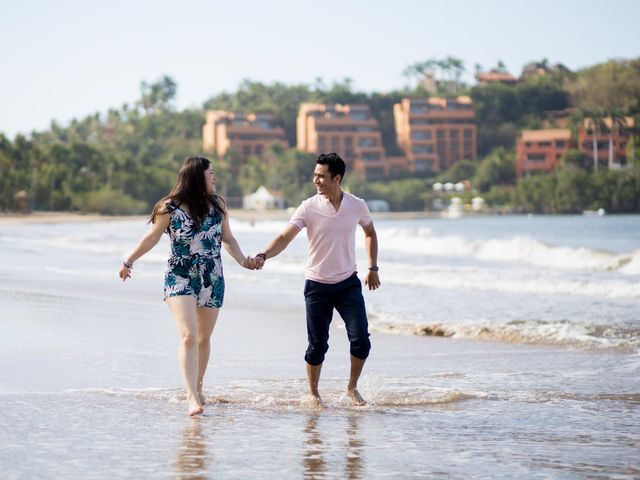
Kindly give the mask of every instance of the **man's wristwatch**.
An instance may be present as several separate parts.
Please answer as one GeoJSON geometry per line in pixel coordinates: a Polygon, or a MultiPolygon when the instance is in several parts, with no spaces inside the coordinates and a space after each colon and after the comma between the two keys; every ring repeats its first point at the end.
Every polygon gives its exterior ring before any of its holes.
{"type": "Polygon", "coordinates": [[[258,258],[258,257],[263,259],[263,261],[266,261],[267,257],[265,253],[259,253],[254,256],[257,258],[258,258]]]}
{"type": "Polygon", "coordinates": [[[379,269],[380,268],[376,265],[374,266],[370,266],[369,269],[371,271],[376,271],[376,273],[379,269]]]}

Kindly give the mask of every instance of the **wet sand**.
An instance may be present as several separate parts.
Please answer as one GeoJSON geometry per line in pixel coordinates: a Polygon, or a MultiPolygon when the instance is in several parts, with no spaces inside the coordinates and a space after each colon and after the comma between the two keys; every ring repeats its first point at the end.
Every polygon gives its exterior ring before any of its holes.
{"type": "MultiPolygon", "coordinates": [[[[246,298],[230,278],[232,294],[222,312],[212,340],[212,354],[204,391],[209,402],[202,417],[188,419],[175,354],[177,335],[167,310],[161,303],[112,297],[114,290],[99,298],[80,300],[72,296],[44,294],[15,303],[16,293],[0,293],[3,310],[2,336],[9,345],[2,351],[0,399],[4,428],[0,430],[0,468],[10,478],[51,477],[222,478],[422,478],[440,475],[464,478],[577,478],[594,474],[633,478],[639,471],[633,459],[639,441],[634,418],[639,402],[593,369],[592,353],[540,347],[426,337],[372,334],[373,349],[359,388],[370,404],[359,408],[350,405],[344,391],[348,374],[348,344],[336,318],[320,385],[327,408],[319,411],[307,403],[304,364],[305,330],[302,306],[284,311],[274,304],[266,308],[259,297],[246,298]],[[565,384],[563,373],[578,372],[582,381],[565,384]],[[605,393],[607,409],[600,409],[605,393]]],[[[616,355],[598,357],[602,369],[636,368],[616,355]]]]}

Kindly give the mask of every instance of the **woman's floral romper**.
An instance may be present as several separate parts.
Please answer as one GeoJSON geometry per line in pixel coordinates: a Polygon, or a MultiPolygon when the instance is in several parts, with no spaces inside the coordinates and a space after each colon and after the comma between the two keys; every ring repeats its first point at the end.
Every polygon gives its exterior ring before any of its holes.
{"type": "Polygon", "coordinates": [[[194,223],[190,216],[177,205],[170,203],[166,206],[170,213],[169,233],[171,244],[171,252],[165,272],[164,298],[187,295],[194,296],[199,307],[220,308],[223,304],[225,285],[221,257],[222,225],[222,213],[211,208],[208,214],[199,228],[195,228],[194,223]]]}

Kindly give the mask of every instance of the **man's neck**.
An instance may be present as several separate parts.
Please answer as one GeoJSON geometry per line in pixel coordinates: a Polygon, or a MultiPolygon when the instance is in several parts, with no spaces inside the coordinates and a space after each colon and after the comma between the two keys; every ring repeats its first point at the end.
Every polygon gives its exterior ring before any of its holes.
{"type": "Polygon", "coordinates": [[[341,189],[339,189],[336,191],[331,193],[325,194],[325,197],[333,204],[336,209],[340,206],[342,198],[343,198],[343,193],[341,189]]]}

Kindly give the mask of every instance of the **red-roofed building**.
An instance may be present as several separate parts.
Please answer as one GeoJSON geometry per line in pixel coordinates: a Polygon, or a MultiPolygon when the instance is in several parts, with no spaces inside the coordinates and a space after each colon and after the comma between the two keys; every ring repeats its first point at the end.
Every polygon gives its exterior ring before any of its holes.
{"type": "Polygon", "coordinates": [[[493,71],[478,73],[476,77],[480,85],[486,85],[492,83],[514,84],[518,83],[518,79],[509,73],[504,71],[492,70],[493,71]]]}

